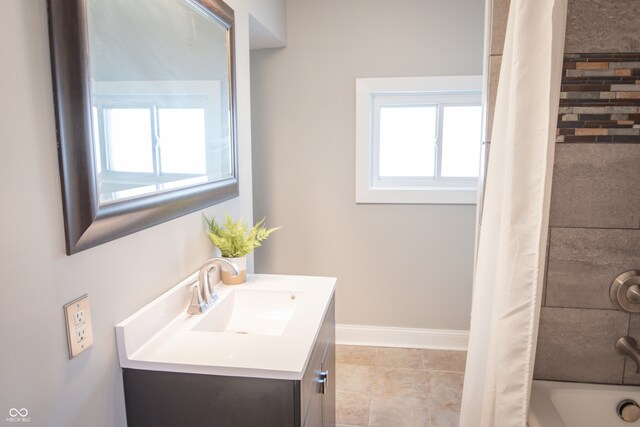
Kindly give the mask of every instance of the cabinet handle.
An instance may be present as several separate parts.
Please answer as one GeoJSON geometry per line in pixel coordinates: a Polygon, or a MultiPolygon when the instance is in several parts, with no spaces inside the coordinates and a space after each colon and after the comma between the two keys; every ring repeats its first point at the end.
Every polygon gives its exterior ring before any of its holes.
{"type": "Polygon", "coordinates": [[[320,371],[318,380],[319,386],[319,391],[321,394],[325,394],[326,387],[328,384],[328,379],[329,371],[327,370],[325,371],[320,371]]]}

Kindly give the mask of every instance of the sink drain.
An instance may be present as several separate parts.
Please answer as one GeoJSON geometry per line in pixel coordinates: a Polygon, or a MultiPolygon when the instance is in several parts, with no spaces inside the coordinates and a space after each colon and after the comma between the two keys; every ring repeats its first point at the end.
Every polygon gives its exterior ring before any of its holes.
{"type": "Polygon", "coordinates": [[[249,332],[243,331],[236,331],[233,333],[238,334],[249,334],[249,332]]]}

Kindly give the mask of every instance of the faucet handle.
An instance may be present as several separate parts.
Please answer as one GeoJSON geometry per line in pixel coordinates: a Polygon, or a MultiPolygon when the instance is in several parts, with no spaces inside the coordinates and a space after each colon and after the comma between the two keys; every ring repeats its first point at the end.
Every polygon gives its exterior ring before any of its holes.
{"type": "Polygon", "coordinates": [[[192,315],[199,314],[203,313],[207,306],[203,299],[202,294],[200,287],[200,285],[197,281],[192,288],[192,296],[190,304],[188,308],[187,313],[192,315]]]}

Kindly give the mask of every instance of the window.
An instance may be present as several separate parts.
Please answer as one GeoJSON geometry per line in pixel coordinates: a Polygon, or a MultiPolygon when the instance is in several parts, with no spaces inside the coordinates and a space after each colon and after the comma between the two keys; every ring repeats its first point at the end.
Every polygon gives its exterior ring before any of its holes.
{"type": "Polygon", "coordinates": [[[476,204],[477,179],[479,172],[481,137],[481,78],[477,76],[454,76],[446,77],[383,78],[356,80],[356,203],[423,203],[446,204],[476,204]]]}
{"type": "Polygon", "coordinates": [[[197,176],[206,174],[205,117],[205,109],[191,106],[164,108],[152,101],[134,107],[101,107],[102,114],[98,114],[98,108],[94,107],[96,111],[94,115],[103,130],[106,156],[105,169],[110,172],[137,173],[149,173],[155,176],[167,176],[171,174],[180,174],[197,176]]]}
{"type": "Polygon", "coordinates": [[[101,203],[109,201],[189,185],[226,178],[232,175],[229,139],[225,137],[228,125],[217,118],[222,107],[221,85],[219,81],[204,81],[146,81],[124,82],[93,82],[93,111],[95,154],[95,165],[99,180],[101,203]]]}

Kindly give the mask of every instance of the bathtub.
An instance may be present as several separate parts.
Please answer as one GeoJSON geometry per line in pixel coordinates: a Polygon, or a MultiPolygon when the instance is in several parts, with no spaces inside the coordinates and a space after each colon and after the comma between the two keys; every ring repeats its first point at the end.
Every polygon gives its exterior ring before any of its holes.
{"type": "Polygon", "coordinates": [[[634,386],[620,386],[544,381],[533,381],[528,423],[529,427],[640,427],[640,420],[633,422],[625,422],[619,418],[616,411],[618,403],[626,399],[632,399],[640,404],[640,387],[634,386]]]}

